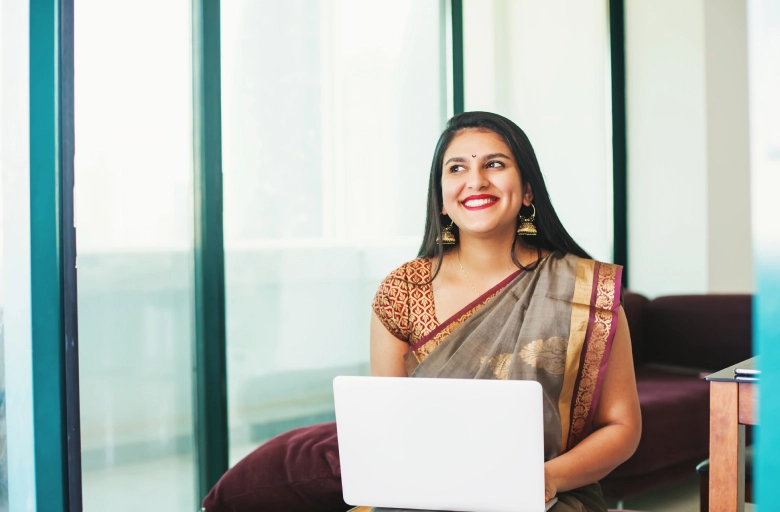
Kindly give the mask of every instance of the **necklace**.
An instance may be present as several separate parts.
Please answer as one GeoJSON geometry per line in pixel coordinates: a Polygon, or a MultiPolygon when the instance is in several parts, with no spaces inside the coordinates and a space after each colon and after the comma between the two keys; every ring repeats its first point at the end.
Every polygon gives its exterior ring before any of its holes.
{"type": "Polygon", "coordinates": [[[460,268],[470,285],[476,294],[479,295],[479,293],[471,281],[463,266],[462,265],[460,257],[460,252],[458,249],[458,260],[460,268]]]}

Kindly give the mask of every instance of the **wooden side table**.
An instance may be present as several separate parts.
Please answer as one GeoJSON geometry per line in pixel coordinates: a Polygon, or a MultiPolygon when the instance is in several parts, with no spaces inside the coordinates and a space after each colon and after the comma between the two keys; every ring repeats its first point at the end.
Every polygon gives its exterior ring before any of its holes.
{"type": "Polygon", "coordinates": [[[745,425],[757,425],[758,383],[736,379],[735,368],[756,368],[758,358],[754,357],[705,377],[710,383],[711,394],[710,411],[710,464],[709,487],[709,512],[744,512],[744,498],[745,480],[744,469],[745,425]]]}

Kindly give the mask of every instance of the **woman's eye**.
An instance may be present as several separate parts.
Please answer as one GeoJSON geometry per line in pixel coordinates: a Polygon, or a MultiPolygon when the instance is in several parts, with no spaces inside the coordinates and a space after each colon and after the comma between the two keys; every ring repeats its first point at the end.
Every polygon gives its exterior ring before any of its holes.
{"type": "Polygon", "coordinates": [[[461,171],[465,169],[463,166],[459,165],[454,165],[450,167],[450,172],[452,173],[461,171]]]}
{"type": "Polygon", "coordinates": [[[502,162],[498,161],[490,161],[489,163],[488,161],[487,167],[492,168],[499,168],[504,167],[504,164],[502,162]]]}

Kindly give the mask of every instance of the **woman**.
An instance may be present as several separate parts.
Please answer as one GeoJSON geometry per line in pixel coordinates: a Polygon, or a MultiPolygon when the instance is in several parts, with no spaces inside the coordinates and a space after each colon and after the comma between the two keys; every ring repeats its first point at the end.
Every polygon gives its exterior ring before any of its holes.
{"type": "Polygon", "coordinates": [[[371,375],[538,380],[544,392],[545,450],[545,499],[560,498],[553,511],[607,511],[597,482],[634,453],[640,437],[641,422],[627,321],[620,303],[621,267],[593,261],[569,236],[554,211],[533,149],[523,130],[504,117],[486,112],[468,112],[452,117],[438,143],[431,168],[425,236],[417,259],[392,272],[381,284],[373,303],[371,326],[371,375]]]}

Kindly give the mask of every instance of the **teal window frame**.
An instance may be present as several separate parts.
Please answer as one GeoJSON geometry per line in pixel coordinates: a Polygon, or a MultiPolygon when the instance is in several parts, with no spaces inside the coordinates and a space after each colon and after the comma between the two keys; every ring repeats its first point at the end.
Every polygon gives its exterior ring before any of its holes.
{"type": "Polygon", "coordinates": [[[194,218],[194,258],[195,332],[192,352],[194,361],[193,410],[195,448],[196,498],[199,504],[228,468],[229,445],[227,391],[227,378],[223,202],[221,122],[221,93],[220,0],[193,0],[193,76],[194,218]]]}
{"type": "Polygon", "coordinates": [[[463,13],[463,0],[451,0],[451,20],[450,20],[452,32],[452,59],[453,89],[453,111],[455,115],[464,112],[465,107],[464,70],[464,36],[463,13]]]}
{"type": "Polygon", "coordinates": [[[630,270],[627,266],[628,262],[628,186],[627,175],[626,94],[624,15],[624,0],[609,0],[609,8],[611,99],[613,187],[613,262],[624,267],[623,274],[623,286],[628,287],[630,270]]]}
{"type": "MultiPolygon", "coordinates": [[[[81,511],[81,474],[78,387],[78,348],[76,298],[75,233],[73,209],[74,118],[73,101],[73,0],[31,0],[29,14],[29,116],[30,268],[33,437],[36,511],[81,511]]],[[[19,504],[12,501],[11,506],[15,510],[19,504]]]]}

